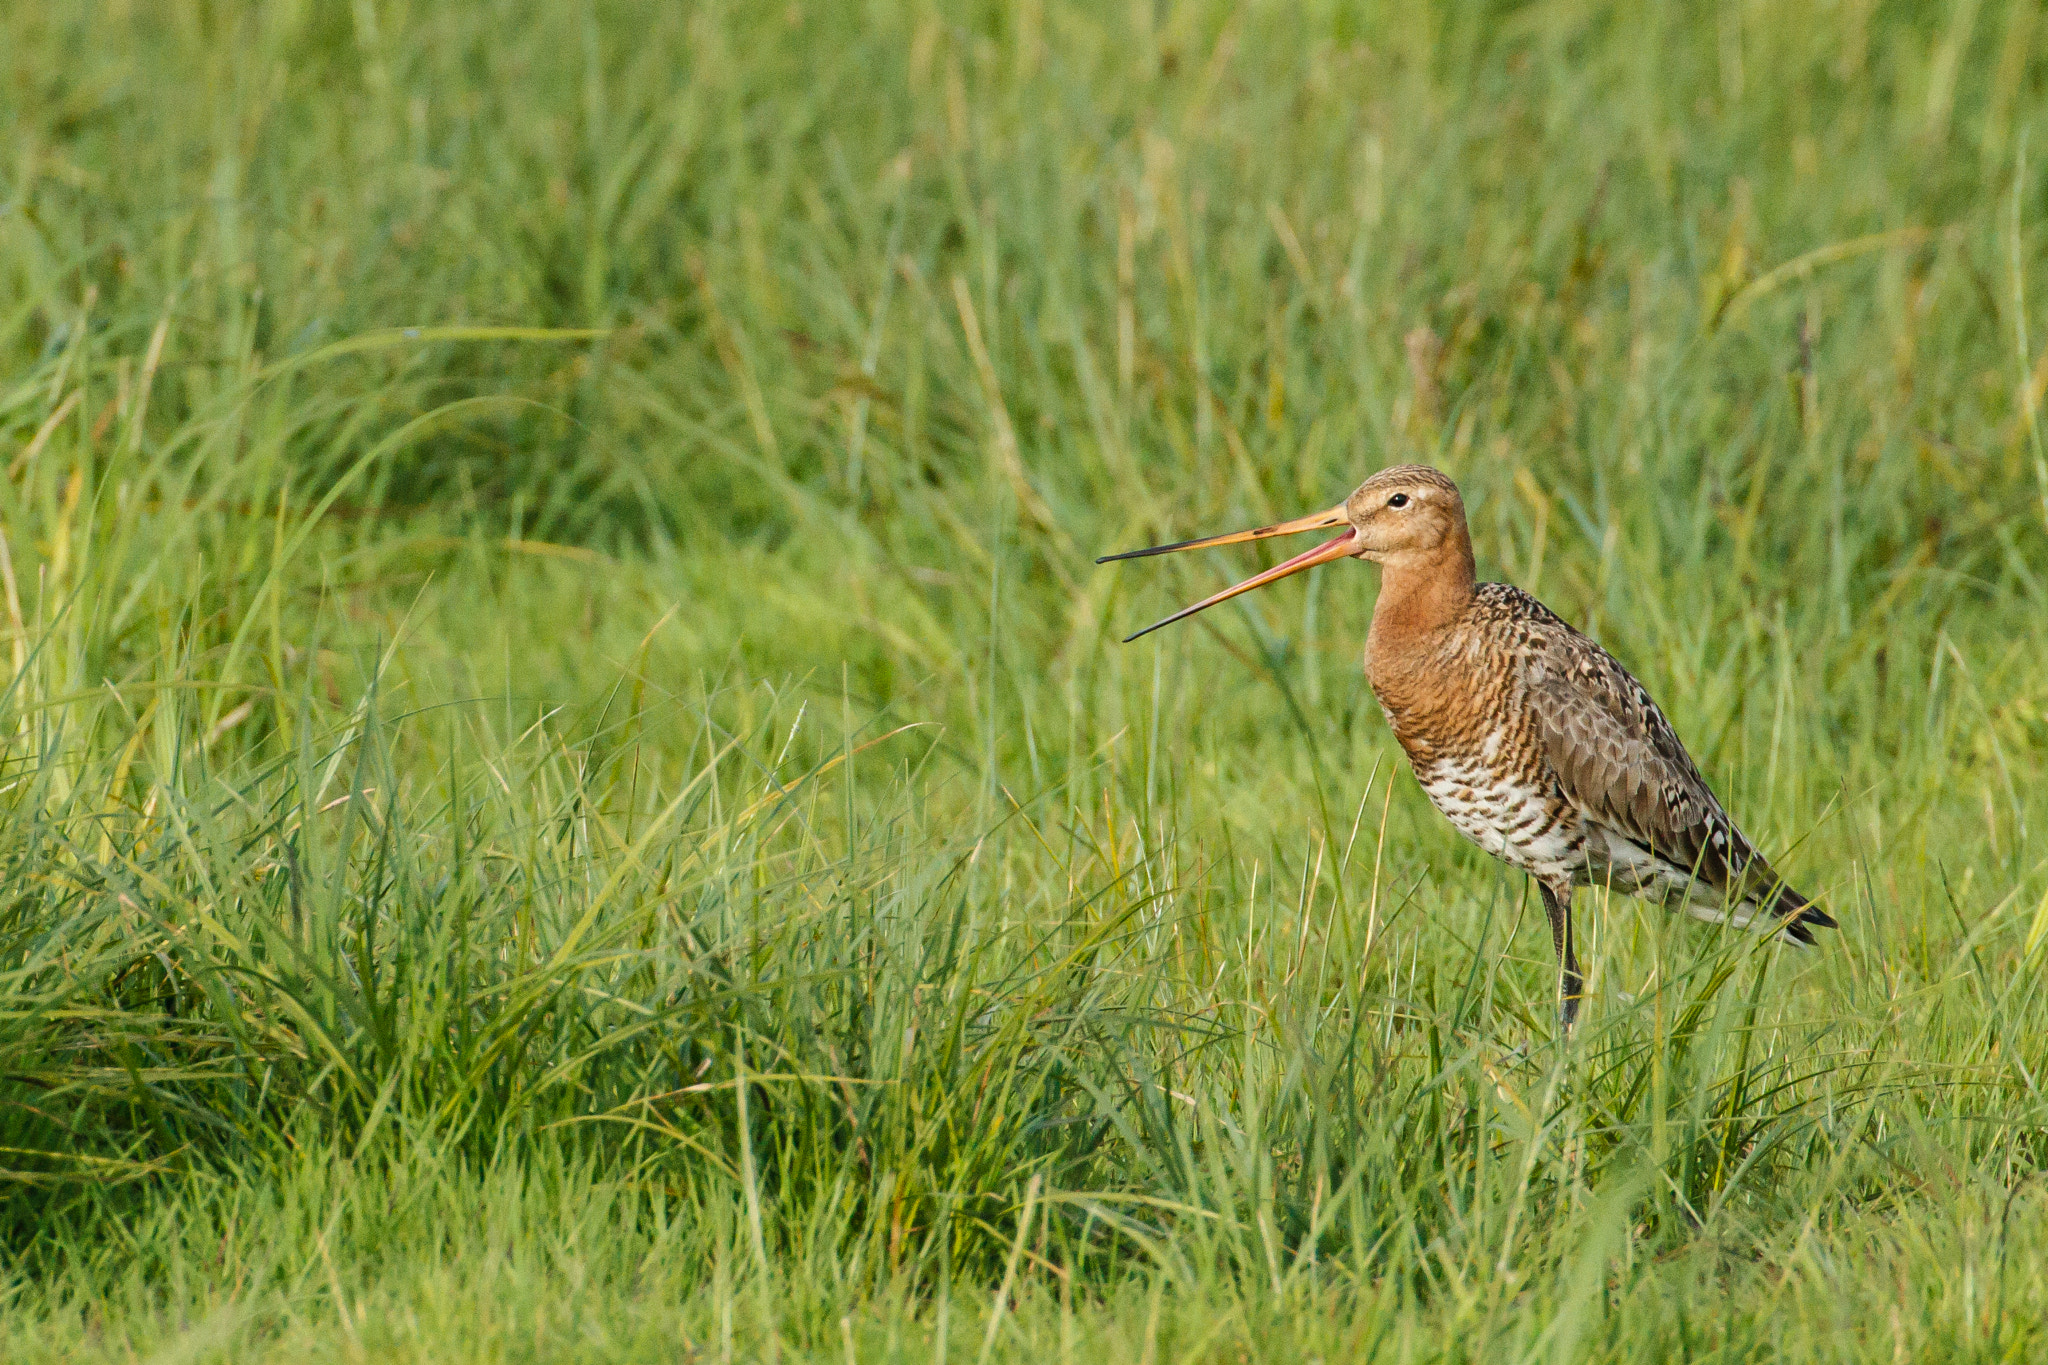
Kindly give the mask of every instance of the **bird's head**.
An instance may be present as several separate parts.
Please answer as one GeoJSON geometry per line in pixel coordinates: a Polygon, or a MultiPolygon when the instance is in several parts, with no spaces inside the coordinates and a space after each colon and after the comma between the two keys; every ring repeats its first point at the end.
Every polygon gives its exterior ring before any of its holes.
{"type": "Polygon", "coordinates": [[[1403,559],[1428,561],[1465,538],[1465,508],[1456,485],[1439,471],[1424,465],[1407,464],[1389,467],[1371,476],[1347,498],[1341,512],[1358,540],[1353,555],[1382,563],[1403,559]]]}
{"type": "Polygon", "coordinates": [[[1372,475],[1340,505],[1320,513],[1269,526],[1104,556],[1097,563],[1238,543],[1317,530],[1343,528],[1336,538],[1172,615],[1126,638],[1126,643],[1224,601],[1315,566],[1346,557],[1364,558],[1392,566],[1425,568],[1438,557],[1453,554],[1461,558],[1469,575],[1470,552],[1462,500],[1454,482],[1429,466],[1408,464],[1388,467],[1372,475]]]}

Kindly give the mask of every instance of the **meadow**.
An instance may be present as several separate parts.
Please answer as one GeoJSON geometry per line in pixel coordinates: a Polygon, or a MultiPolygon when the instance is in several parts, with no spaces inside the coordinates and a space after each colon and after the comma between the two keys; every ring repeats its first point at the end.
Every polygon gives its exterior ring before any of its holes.
{"type": "Polygon", "coordinates": [[[0,17],[0,1356],[9,1361],[2019,1361],[2048,1347],[2048,710],[2048,27],[2032,3],[1082,3],[46,0],[0,17]],[[1843,927],[1801,953],[1588,892],[1578,910],[1592,998],[1567,1039],[1535,890],[1457,838],[1417,790],[1359,673],[1377,571],[1338,563],[1124,647],[1121,636],[1276,557],[1255,548],[1096,568],[1098,553],[1312,512],[1400,460],[1439,464],[1466,492],[1481,573],[1532,589],[1644,679],[1745,828],[1843,927]]]}

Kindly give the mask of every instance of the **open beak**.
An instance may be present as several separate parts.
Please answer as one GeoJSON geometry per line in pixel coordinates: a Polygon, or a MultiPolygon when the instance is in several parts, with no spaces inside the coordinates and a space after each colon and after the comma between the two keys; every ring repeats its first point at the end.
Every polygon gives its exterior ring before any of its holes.
{"type": "Polygon", "coordinates": [[[1342,534],[1320,546],[1224,590],[1167,617],[1125,638],[1125,643],[1235,597],[1317,565],[1352,555],[1356,550],[1357,534],[1347,523],[1344,509],[1341,505],[1328,511],[1265,527],[1104,556],[1097,560],[1097,564],[1186,550],[1220,546],[1341,526],[1345,528],[1342,534]]]}

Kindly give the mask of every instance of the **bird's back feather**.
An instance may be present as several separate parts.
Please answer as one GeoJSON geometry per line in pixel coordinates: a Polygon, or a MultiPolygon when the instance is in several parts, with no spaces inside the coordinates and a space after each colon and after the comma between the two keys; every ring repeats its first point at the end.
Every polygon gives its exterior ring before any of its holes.
{"type": "Polygon", "coordinates": [[[1764,912],[1782,921],[1783,932],[1795,941],[1811,942],[1808,926],[1831,927],[1835,922],[1781,879],[1725,812],[1662,711],[1639,682],[1598,644],[1557,617],[1534,598],[1508,585],[1486,584],[1480,592],[1495,598],[1516,619],[1516,652],[1550,772],[1584,823],[1604,835],[1613,855],[1606,861],[1631,875],[1638,893],[1764,912]]]}

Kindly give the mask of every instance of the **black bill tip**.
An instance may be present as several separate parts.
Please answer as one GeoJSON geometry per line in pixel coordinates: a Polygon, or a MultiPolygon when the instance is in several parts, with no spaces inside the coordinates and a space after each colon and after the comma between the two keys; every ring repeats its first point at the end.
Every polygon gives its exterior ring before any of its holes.
{"type": "Polygon", "coordinates": [[[1094,562],[1098,565],[1119,561],[1159,555],[1197,546],[1217,537],[1202,537],[1163,545],[1110,554],[1097,558],[1094,562]]]}

